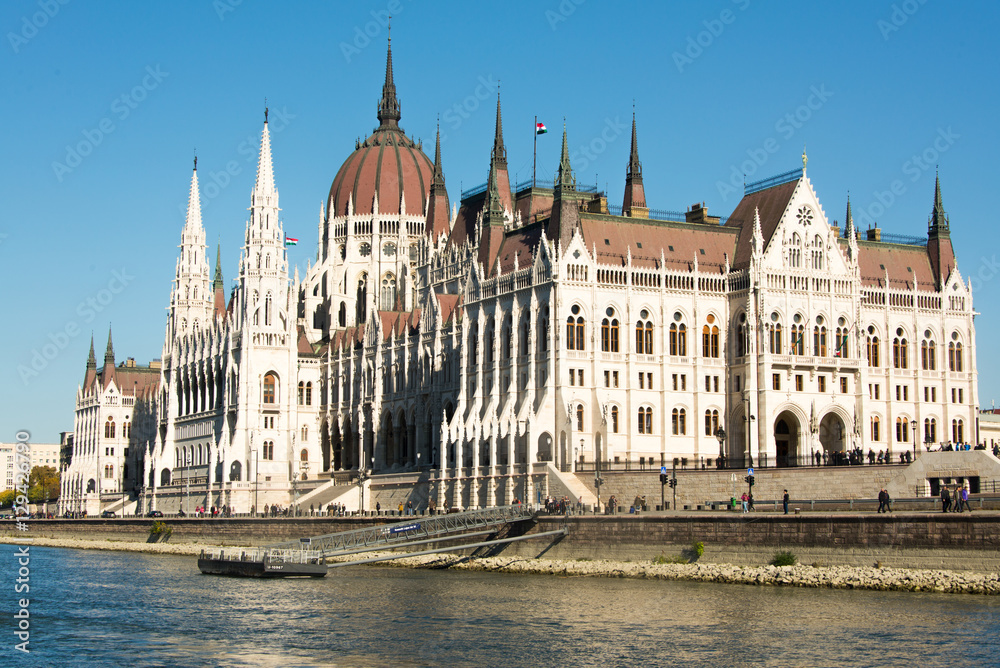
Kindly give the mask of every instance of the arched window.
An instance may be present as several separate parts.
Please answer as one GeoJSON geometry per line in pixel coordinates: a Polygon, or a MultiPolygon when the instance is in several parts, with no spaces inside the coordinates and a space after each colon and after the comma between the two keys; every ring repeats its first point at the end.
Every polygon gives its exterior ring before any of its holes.
{"type": "Polygon", "coordinates": [[[131,435],[131,422],[125,421],[122,426],[122,437],[128,439],[131,435]]]}
{"type": "Polygon", "coordinates": [[[530,324],[530,319],[527,315],[523,315],[521,319],[521,324],[519,330],[520,333],[519,338],[518,355],[523,356],[529,354],[530,324]]]}
{"type": "Polygon", "coordinates": [[[937,441],[936,426],[936,419],[932,418],[926,418],[924,421],[924,442],[929,444],[937,441]]]}
{"type": "Polygon", "coordinates": [[[298,405],[304,405],[305,384],[302,380],[298,384],[298,405]]]}
{"type": "Polygon", "coordinates": [[[964,443],[964,438],[963,419],[952,419],[952,441],[956,444],[964,443]]]}
{"type": "Polygon", "coordinates": [[[686,435],[686,411],[682,408],[679,409],[675,408],[672,412],[672,435],[686,435]]]}
{"type": "Polygon", "coordinates": [[[611,429],[612,433],[618,433],[619,429],[619,410],[617,406],[611,406],[611,429]]]}
{"type": "Polygon", "coordinates": [[[638,410],[638,430],[639,434],[652,434],[652,409],[649,407],[640,407],[638,410]]]}
{"type": "Polygon", "coordinates": [[[871,440],[876,442],[881,440],[880,425],[880,420],[878,416],[873,416],[871,419],[871,440]]]}
{"type": "Polygon", "coordinates": [[[547,305],[543,310],[538,322],[538,346],[539,352],[548,352],[549,348],[549,309],[547,305]]]}
{"type": "Polygon", "coordinates": [[[380,309],[384,311],[392,311],[396,310],[396,279],[393,274],[389,273],[382,278],[380,297],[380,309]]]}
{"type": "Polygon", "coordinates": [[[703,337],[702,356],[708,358],[719,358],[719,329],[715,324],[715,317],[710,314],[707,318],[707,323],[703,328],[703,337]]]}
{"type": "Polygon", "coordinates": [[[105,438],[115,438],[116,433],[115,422],[112,417],[108,417],[105,426],[105,438]]]}
{"type": "Polygon", "coordinates": [[[583,317],[580,313],[581,309],[578,305],[573,305],[571,311],[572,315],[567,318],[567,349],[581,351],[585,350],[584,332],[585,330],[585,321],[583,317]]]}
{"type": "Polygon", "coordinates": [[[277,377],[273,372],[269,372],[264,376],[263,387],[263,403],[268,404],[275,404],[277,377]]]}
{"type": "Polygon", "coordinates": [[[902,329],[897,329],[897,336],[893,341],[893,367],[899,369],[908,369],[908,354],[907,340],[902,337],[902,329]]]}
{"type": "Polygon", "coordinates": [[[719,414],[718,410],[710,410],[705,410],[705,436],[714,436],[718,429],[719,419],[719,414]]]}
{"type": "Polygon", "coordinates": [[[576,415],[576,428],[578,432],[582,432],[584,428],[584,408],[582,404],[578,404],[575,411],[576,415]]]}
{"type": "Polygon", "coordinates": [[[367,274],[363,274],[359,277],[356,295],[356,312],[357,320],[356,324],[361,325],[367,320],[368,290],[368,283],[367,274]]]}
{"type": "Polygon", "coordinates": [[[607,308],[607,317],[602,320],[601,339],[602,352],[611,352],[616,353],[620,351],[619,334],[619,323],[618,319],[614,317],[615,313],[612,308],[607,308]]]}
{"type": "Polygon", "coordinates": [[[114,475],[114,466],[110,464],[105,466],[104,472],[105,476],[104,474],[105,479],[113,479],[114,475]]]}
{"type": "Polygon", "coordinates": [[[848,338],[848,328],[844,327],[839,327],[836,329],[835,340],[835,349],[834,356],[837,357],[845,358],[849,357],[848,338]]]}
{"type": "Polygon", "coordinates": [[[512,322],[509,315],[504,321],[501,333],[501,353],[503,361],[509,361],[512,353],[512,322]]]}
{"type": "Polygon", "coordinates": [[[790,354],[801,356],[805,354],[804,349],[804,326],[800,324],[795,326],[794,323],[791,327],[791,347],[790,354]]]}
{"type": "Polygon", "coordinates": [[[896,424],[896,441],[900,443],[904,443],[909,441],[908,433],[910,429],[909,422],[905,417],[897,417],[896,424]]]}
{"type": "Polygon", "coordinates": [[[300,453],[300,461],[304,462],[308,461],[308,450],[304,448],[303,448],[300,453]]]}
{"type": "Polygon", "coordinates": [[[812,258],[812,268],[816,270],[823,270],[823,242],[821,236],[816,235],[813,244],[813,248],[811,252],[812,258]]]}
{"type": "Polygon", "coordinates": [[[924,370],[936,371],[936,342],[932,339],[922,341],[921,346],[921,368],[924,370]]]}
{"type": "Polygon", "coordinates": [[[271,293],[268,293],[265,298],[264,313],[264,323],[266,327],[272,324],[272,297],[271,293]]]}
{"type": "Polygon", "coordinates": [[[814,326],[814,355],[821,357],[827,357],[827,331],[825,326],[814,326]]]}
{"type": "Polygon", "coordinates": [[[782,326],[780,322],[773,322],[772,326],[769,327],[769,350],[771,354],[776,354],[781,355],[785,353],[782,345],[782,326]]]}
{"type": "Polygon", "coordinates": [[[301,430],[301,438],[302,442],[307,442],[308,440],[308,426],[303,426],[301,430]]]}
{"type": "Polygon", "coordinates": [[[960,372],[963,370],[962,347],[961,342],[956,342],[954,341],[949,343],[949,371],[956,372],[960,372]]]}
{"type": "Polygon", "coordinates": [[[867,338],[867,346],[866,348],[868,364],[869,367],[880,367],[879,354],[879,340],[877,336],[869,335],[867,338]]]}
{"type": "Polygon", "coordinates": [[[474,365],[478,364],[478,358],[479,338],[477,329],[474,325],[470,333],[469,348],[469,355],[470,365],[474,365]]]}
{"type": "Polygon", "coordinates": [[[653,355],[653,327],[652,323],[649,319],[649,312],[644,309],[639,314],[640,318],[636,324],[636,350],[638,354],[653,355]]]}
{"type": "Polygon", "coordinates": [[[264,441],[261,454],[261,459],[270,461],[274,461],[274,445],[273,441],[264,441]]]}

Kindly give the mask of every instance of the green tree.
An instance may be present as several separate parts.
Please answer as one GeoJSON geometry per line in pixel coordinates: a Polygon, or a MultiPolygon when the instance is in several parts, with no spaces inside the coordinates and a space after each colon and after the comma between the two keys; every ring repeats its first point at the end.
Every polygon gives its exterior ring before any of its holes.
{"type": "Polygon", "coordinates": [[[12,506],[14,501],[16,497],[16,490],[8,490],[0,493],[0,508],[7,508],[12,506]]]}
{"type": "Polygon", "coordinates": [[[31,503],[50,500],[58,498],[60,489],[60,478],[59,474],[53,466],[34,466],[29,475],[29,483],[28,498],[31,503]]]}

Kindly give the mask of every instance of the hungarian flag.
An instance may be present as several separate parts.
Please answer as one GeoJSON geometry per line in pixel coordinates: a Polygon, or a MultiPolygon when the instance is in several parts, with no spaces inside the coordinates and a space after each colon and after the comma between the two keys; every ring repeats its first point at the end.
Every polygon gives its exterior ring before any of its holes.
{"type": "Polygon", "coordinates": [[[294,246],[298,244],[298,240],[299,239],[295,238],[286,237],[285,242],[286,247],[290,246],[294,246]]]}
{"type": "Polygon", "coordinates": [[[845,352],[847,342],[846,335],[842,340],[842,341],[835,353],[835,357],[842,357],[845,352]]]}
{"type": "Polygon", "coordinates": [[[539,135],[547,133],[547,131],[546,126],[542,123],[536,123],[536,135],[539,135]]]}

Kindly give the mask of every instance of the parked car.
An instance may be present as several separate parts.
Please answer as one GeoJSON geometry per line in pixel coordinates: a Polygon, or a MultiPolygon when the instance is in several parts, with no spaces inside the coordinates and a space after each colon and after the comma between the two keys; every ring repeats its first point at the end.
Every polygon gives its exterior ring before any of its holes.
{"type": "Polygon", "coordinates": [[[155,518],[161,518],[164,516],[162,511],[158,510],[150,510],[146,515],[146,517],[155,518]]]}
{"type": "Polygon", "coordinates": [[[104,518],[113,518],[117,517],[116,513],[112,511],[108,510],[106,510],[101,513],[101,517],[104,518]]]}

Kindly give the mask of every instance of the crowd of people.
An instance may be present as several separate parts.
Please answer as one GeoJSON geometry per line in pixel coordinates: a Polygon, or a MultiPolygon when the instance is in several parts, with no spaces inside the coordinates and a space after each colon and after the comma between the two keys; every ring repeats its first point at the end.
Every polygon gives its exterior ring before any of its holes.
{"type": "Polygon", "coordinates": [[[953,489],[948,485],[942,485],[940,493],[942,504],[942,512],[953,512],[960,513],[966,510],[972,513],[972,508],[969,502],[969,490],[963,485],[955,485],[953,489]]]}

